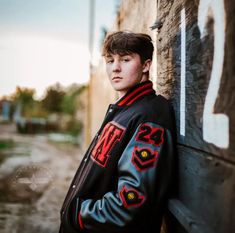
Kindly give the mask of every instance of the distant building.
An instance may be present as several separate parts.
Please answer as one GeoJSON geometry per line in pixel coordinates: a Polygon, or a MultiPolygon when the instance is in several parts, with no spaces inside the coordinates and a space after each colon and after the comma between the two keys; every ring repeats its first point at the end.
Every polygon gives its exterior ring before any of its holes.
{"type": "Polygon", "coordinates": [[[9,121],[10,119],[10,115],[11,105],[10,101],[6,100],[1,100],[0,103],[0,121],[9,121]]]}

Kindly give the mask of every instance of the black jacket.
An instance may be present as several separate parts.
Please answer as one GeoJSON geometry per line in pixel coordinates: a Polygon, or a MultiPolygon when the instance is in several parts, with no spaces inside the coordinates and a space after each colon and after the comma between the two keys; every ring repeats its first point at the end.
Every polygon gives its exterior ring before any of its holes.
{"type": "Polygon", "coordinates": [[[174,146],[174,119],[172,107],[164,97],[155,94],[150,80],[134,87],[116,103],[110,105],[106,114],[105,119],[87,151],[73,179],[63,205],[61,212],[61,220],[60,233],[90,232],[111,233],[132,233],[159,233],[163,214],[170,188],[173,168],[174,146]]]}

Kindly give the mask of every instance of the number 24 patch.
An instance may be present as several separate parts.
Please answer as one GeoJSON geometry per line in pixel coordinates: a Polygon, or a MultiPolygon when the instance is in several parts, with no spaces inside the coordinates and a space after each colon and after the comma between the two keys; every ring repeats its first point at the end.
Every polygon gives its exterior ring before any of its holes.
{"type": "Polygon", "coordinates": [[[159,146],[163,143],[164,139],[163,140],[164,129],[162,128],[154,127],[148,124],[144,124],[142,125],[141,125],[137,134],[136,139],[138,141],[150,144],[157,146],[159,146]]]}

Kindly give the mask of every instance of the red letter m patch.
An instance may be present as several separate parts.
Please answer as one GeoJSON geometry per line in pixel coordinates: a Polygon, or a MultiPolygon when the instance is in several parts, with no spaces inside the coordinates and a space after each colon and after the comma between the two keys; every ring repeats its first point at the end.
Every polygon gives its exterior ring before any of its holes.
{"type": "Polygon", "coordinates": [[[107,124],[103,130],[97,143],[92,151],[92,154],[91,154],[94,161],[103,167],[105,167],[108,160],[109,155],[108,155],[111,150],[115,145],[121,138],[123,134],[124,130],[121,126],[117,125],[115,122],[111,122],[107,124]]]}

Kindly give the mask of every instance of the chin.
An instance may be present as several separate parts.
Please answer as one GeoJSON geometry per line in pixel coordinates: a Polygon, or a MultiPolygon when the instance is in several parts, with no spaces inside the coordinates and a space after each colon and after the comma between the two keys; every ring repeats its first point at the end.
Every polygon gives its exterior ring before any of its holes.
{"type": "Polygon", "coordinates": [[[115,91],[123,91],[127,88],[124,87],[122,87],[124,86],[116,83],[112,83],[112,87],[113,87],[115,91]]]}

